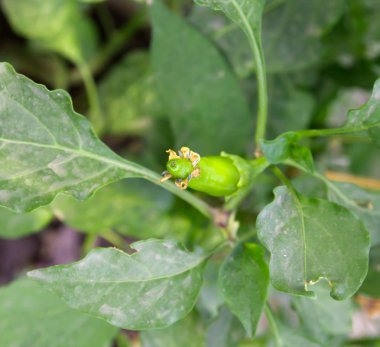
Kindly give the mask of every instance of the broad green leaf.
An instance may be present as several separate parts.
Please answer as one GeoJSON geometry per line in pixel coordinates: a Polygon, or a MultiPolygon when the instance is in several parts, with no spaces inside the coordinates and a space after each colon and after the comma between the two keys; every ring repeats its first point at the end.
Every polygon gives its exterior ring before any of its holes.
{"type": "Polygon", "coordinates": [[[360,130],[366,130],[368,134],[375,144],[380,145],[380,78],[375,83],[373,89],[372,94],[369,100],[363,106],[358,109],[349,111],[348,116],[348,120],[346,124],[346,128],[352,128],[360,130]]]}
{"type": "Polygon", "coordinates": [[[237,81],[219,52],[208,40],[195,29],[167,9],[158,1],[154,1],[151,10],[153,26],[152,61],[158,90],[167,108],[178,148],[185,145],[205,155],[219,153],[222,149],[232,153],[243,153],[249,140],[253,125],[247,103],[243,96],[237,81]]]}
{"type": "MultiPolygon", "coordinates": [[[[19,212],[28,211],[51,202],[58,193],[67,192],[79,199],[84,199],[105,184],[127,177],[142,177],[158,185],[161,176],[139,165],[119,157],[96,137],[87,119],[73,111],[71,101],[67,93],[61,90],[51,91],[16,73],[9,64],[1,63],[0,69],[0,159],[2,164],[0,168],[0,204],[19,212]]],[[[161,186],[189,202],[195,199],[190,193],[182,191],[169,182],[161,186]]],[[[207,215],[206,208],[199,200],[196,205],[204,207],[202,212],[207,215]]]]}
{"type": "Polygon", "coordinates": [[[240,323],[231,313],[226,307],[222,307],[220,311],[219,316],[211,324],[208,329],[206,338],[207,342],[207,347],[237,347],[239,343],[245,336],[245,331],[240,323]]]}
{"type": "Polygon", "coordinates": [[[0,207],[0,237],[4,238],[13,239],[28,235],[37,232],[41,230],[50,222],[52,218],[52,214],[49,210],[44,208],[40,208],[34,211],[27,213],[23,214],[19,214],[12,211],[6,208],[0,207]]]}
{"type": "Polygon", "coordinates": [[[371,236],[371,245],[380,244],[380,192],[366,190],[350,183],[330,182],[328,186],[329,199],[347,208],[362,221],[369,232],[371,236]]]}
{"type": "Polygon", "coordinates": [[[260,240],[271,253],[270,268],[271,281],[274,287],[282,291],[302,295],[313,295],[309,286],[322,278],[328,279],[331,289],[331,295],[334,299],[343,300],[353,295],[360,286],[366,275],[368,264],[369,240],[368,233],[362,224],[346,208],[325,200],[312,198],[296,195],[284,187],[275,188],[275,201],[267,205],[259,215],[257,221],[258,235],[260,240]]]}
{"type": "Polygon", "coordinates": [[[289,132],[281,135],[275,139],[270,141],[268,140],[264,140],[261,145],[262,150],[264,155],[270,163],[275,164],[284,163],[298,167],[303,169],[307,172],[314,172],[314,163],[311,151],[308,147],[304,146],[298,144],[299,139],[299,135],[295,132],[289,132]]]}
{"type": "Polygon", "coordinates": [[[323,2],[319,0],[293,0],[287,1],[275,2],[273,7],[267,9],[263,22],[262,38],[265,58],[268,72],[283,72],[303,69],[316,63],[322,58],[323,54],[322,36],[341,16],[345,8],[345,0],[339,0],[323,2]]]}
{"type": "Polygon", "coordinates": [[[169,225],[163,216],[171,208],[173,201],[173,196],[161,188],[139,179],[134,179],[128,185],[127,182],[116,182],[96,192],[92,198],[85,201],[78,201],[67,195],[60,195],[52,204],[52,209],[55,215],[65,223],[74,229],[90,233],[100,233],[112,229],[129,236],[134,236],[138,238],[144,238],[148,235],[157,237],[162,236],[169,232],[170,223],[169,225]]]}
{"type": "Polygon", "coordinates": [[[70,308],[54,295],[39,286],[32,281],[27,279],[22,279],[0,289],[0,345],[3,347],[23,346],[34,347],[101,347],[110,346],[118,330],[105,322],[70,308]]]}
{"type": "Polygon", "coordinates": [[[184,319],[176,323],[169,327],[163,329],[147,331],[142,332],[140,336],[141,340],[141,347],[179,347],[177,346],[186,347],[205,347],[204,338],[204,333],[203,328],[199,319],[196,314],[191,314],[184,319]]]}
{"type": "Polygon", "coordinates": [[[269,283],[269,272],[268,267],[264,259],[264,250],[256,244],[247,243],[238,245],[222,265],[219,277],[219,284],[220,290],[229,309],[239,318],[250,338],[254,335],[266,300],[269,283]]]}
{"type": "Polygon", "coordinates": [[[18,211],[29,210],[50,202],[59,192],[64,191],[70,192],[73,196],[83,199],[96,189],[105,184],[123,177],[135,175],[137,166],[131,163],[125,164],[127,169],[123,168],[122,159],[115,154],[96,138],[87,120],[74,112],[68,95],[63,91],[48,91],[45,87],[38,85],[21,75],[16,74],[9,64],[1,64],[0,70],[0,156],[2,163],[0,170],[0,204],[4,205],[18,211]]]}
{"type": "Polygon", "coordinates": [[[97,43],[97,39],[93,23],[87,17],[82,14],[78,0],[51,0],[47,1],[43,0],[3,0],[3,9],[15,31],[29,39],[35,40],[40,44],[61,54],[76,63],[83,62],[91,57],[95,52],[97,43]]]}
{"type": "Polygon", "coordinates": [[[205,256],[187,251],[181,248],[178,243],[168,240],[152,240],[136,242],[130,246],[136,251],[132,256],[114,248],[99,248],[92,251],[82,260],[76,263],[65,265],[60,265],[29,272],[29,276],[57,294],[72,307],[97,317],[101,317],[116,326],[133,330],[140,330],[162,328],[170,325],[186,316],[194,306],[201,286],[205,256]]]}
{"type": "Polygon", "coordinates": [[[152,119],[159,116],[163,113],[162,107],[156,91],[154,87],[154,81],[147,53],[142,51],[128,54],[127,54],[123,60],[112,68],[111,70],[101,82],[99,86],[99,93],[104,112],[107,121],[106,128],[107,133],[114,134],[140,134],[145,132],[152,128],[152,119]]]}
{"type": "Polygon", "coordinates": [[[324,282],[322,286],[318,284],[313,286],[313,291],[317,294],[315,299],[304,297],[293,297],[292,302],[301,320],[302,326],[312,337],[323,344],[328,345],[328,336],[346,335],[351,331],[352,325],[351,318],[353,311],[353,305],[350,300],[340,301],[333,300],[329,295],[327,286],[324,282]]]}

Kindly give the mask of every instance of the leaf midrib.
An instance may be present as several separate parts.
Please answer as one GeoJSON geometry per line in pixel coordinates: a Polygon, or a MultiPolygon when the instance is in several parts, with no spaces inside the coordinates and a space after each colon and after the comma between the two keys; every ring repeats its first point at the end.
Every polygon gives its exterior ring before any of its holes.
{"type": "Polygon", "coordinates": [[[137,174],[144,175],[146,174],[146,170],[139,166],[135,164],[133,164],[128,161],[124,159],[118,161],[83,150],[78,150],[73,148],[65,147],[58,145],[54,145],[44,144],[33,142],[16,140],[12,140],[0,137],[0,142],[30,146],[33,146],[41,148],[53,149],[86,157],[118,167],[124,170],[130,171],[137,174]]]}

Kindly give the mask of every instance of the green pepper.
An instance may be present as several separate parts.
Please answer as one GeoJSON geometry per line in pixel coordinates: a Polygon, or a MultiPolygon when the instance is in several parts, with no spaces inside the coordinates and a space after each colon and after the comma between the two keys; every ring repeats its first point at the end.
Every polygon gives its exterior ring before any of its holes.
{"type": "Polygon", "coordinates": [[[200,157],[200,155],[192,151],[187,147],[182,147],[178,154],[170,149],[166,151],[169,153],[169,159],[166,166],[167,170],[162,173],[163,177],[161,182],[174,177],[176,185],[181,189],[185,189],[189,187],[195,190],[203,192],[216,197],[227,196],[233,194],[238,188],[238,183],[240,179],[240,173],[230,158],[221,156],[216,156],[200,157]]]}

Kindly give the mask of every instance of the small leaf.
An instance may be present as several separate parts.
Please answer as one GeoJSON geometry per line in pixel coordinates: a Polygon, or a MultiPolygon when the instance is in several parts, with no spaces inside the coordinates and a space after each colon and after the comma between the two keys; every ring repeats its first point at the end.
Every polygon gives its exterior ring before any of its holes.
{"type": "Polygon", "coordinates": [[[6,208],[0,207],[0,237],[11,239],[13,239],[28,235],[37,232],[41,230],[50,222],[52,218],[52,213],[48,209],[44,208],[40,208],[32,212],[27,213],[23,214],[18,214],[9,210],[6,208]]]}
{"type": "Polygon", "coordinates": [[[82,62],[94,55],[97,44],[97,37],[93,23],[85,16],[81,12],[80,6],[78,0],[51,0],[47,1],[43,0],[3,0],[3,6],[4,10],[14,30],[27,38],[35,40],[48,48],[60,53],[69,59],[76,63],[82,62]]]}
{"type": "Polygon", "coordinates": [[[298,142],[300,139],[299,135],[295,132],[288,132],[281,135],[273,140],[266,140],[262,141],[261,148],[265,156],[270,163],[275,164],[284,163],[298,167],[300,167],[308,172],[314,172],[314,163],[313,158],[311,152],[309,148],[298,144],[298,142]]]}
{"type": "Polygon", "coordinates": [[[142,347],[179,347],[177,346],[186,347],[205,347],[204,340],[204,331],[200,321],[196,314],[191,314],[184,319],[176,323],[169,327],[162,329],[142,332],[140,336],[141,338],[142,347]]]}
{"type": "Polygon", "coordinates": [[[240,153],[244,152],[252,130],[252,123],[248,104],[241,91],[239,84],[218,50],[201,34],[179,17],[172,13],[156,0],[151,7],[151,14],[153,26],[152,61],[158,90],[168,110],[171,123],[176,139],[176,147],[180,148],[184,144],[205,155],[218,153],[222,150],[234,153],[240,153]],[[167,57],[176,57],[171,60],[167,57]]]}
{"type": "Polygon", "coordinates": [[[346,123],[346,127],[351,128],[362,128],[363,130],[367,130],[369,136],[373,141],[376,145],[380,146],[380,82],[379,78],[374,85],[372,94],[369,100],[363,106],[358,109],[349,111],[348,116],[348,122],[346,123]]]}
{"type": "Polygon", "coordinates": [[[0,345],[3,347],[18,346],[39,347],[67,347],[71,346],[80,347],[99,347],[110,346],[118,330],[105,322],[70,308],[54,295],[40,287],[32,281],[27,279],[20,279],[8,286],[0,288],[0,330],[0,345]]]}
{"type": "Polygon", "coordinates": [[[238,317],[245,328],[249,337],[254,335],[266,300],[269,283],[269,272],[268,267],[264,259],[264,251],[259,245],[246,243],[238,245],[222,265],[219,277],[219,284],[220,290],[229,309],[238,317]]]}
{"type": "Polygon", "coordinates": [[[353,295],[360,286],[366,275],[368,265],[369,239],[368,233],[364,227],[346,208],[322,199],[307,198],[303,196],[297,196],[284,187],[275,188],[275,200],[260,213],[257,220],[258,236],[261,241],[271,253],[270,268],[271,280],[274,287],[282,291],[302,295],[312,295],[309,285],[315,283],[321,278],[327,278],[331,287],[331,296],[335,299],[342,300],[353,295]]]}
{"type": "Polygon", "coordinates": [[[113,325],[132,330],[138,330],[162,328],[170,325],[186,316],[194,306],[201,286],[205,256],[183,250],[176,242],[167,240],[151,240],[136,242],[130,246],[137,251],[130,256],[117,249],[112,248],[98,249],[93,250],[81,261],[67,265],[61,265],[29,272],[28,275],[57,294],[72,307],[79,309],[91,315],[105,319],[113,325]]]}

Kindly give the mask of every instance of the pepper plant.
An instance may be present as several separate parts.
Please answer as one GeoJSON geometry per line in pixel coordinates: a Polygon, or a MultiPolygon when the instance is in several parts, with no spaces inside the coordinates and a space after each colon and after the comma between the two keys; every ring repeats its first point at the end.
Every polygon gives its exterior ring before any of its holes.
{"type": "Polygon", "coordinates": [[[85,235],[82,248],[83,256],[75,262],[45,267],[31,266],[14,282],[0,288],[0,346],[112,346],[182,346],[379,346],[379,337],[364,330],[356,331],[355,315],[361,313],[370,320],[379,301],[380,181],[375,178],[379,171],[380,117],[379,42],[378,1],[257,0],[129,1],[124,3],[132,14],[124,27],[115,25],[112,2],[84,0],[2,0],[2,13],[22,48],[2,50],[0,72],[0,237],[17,238],[41,231],[54,219],[85,235]],[[125,44],[151,27],[151,46],[123,51],[125,44]],[[115,247],[96,247],[99,238],[115,247]],[[36,83],[20,71],[49,86],[36,83]],[[75,112],[73,104],[87,117],[75,112]]]}

